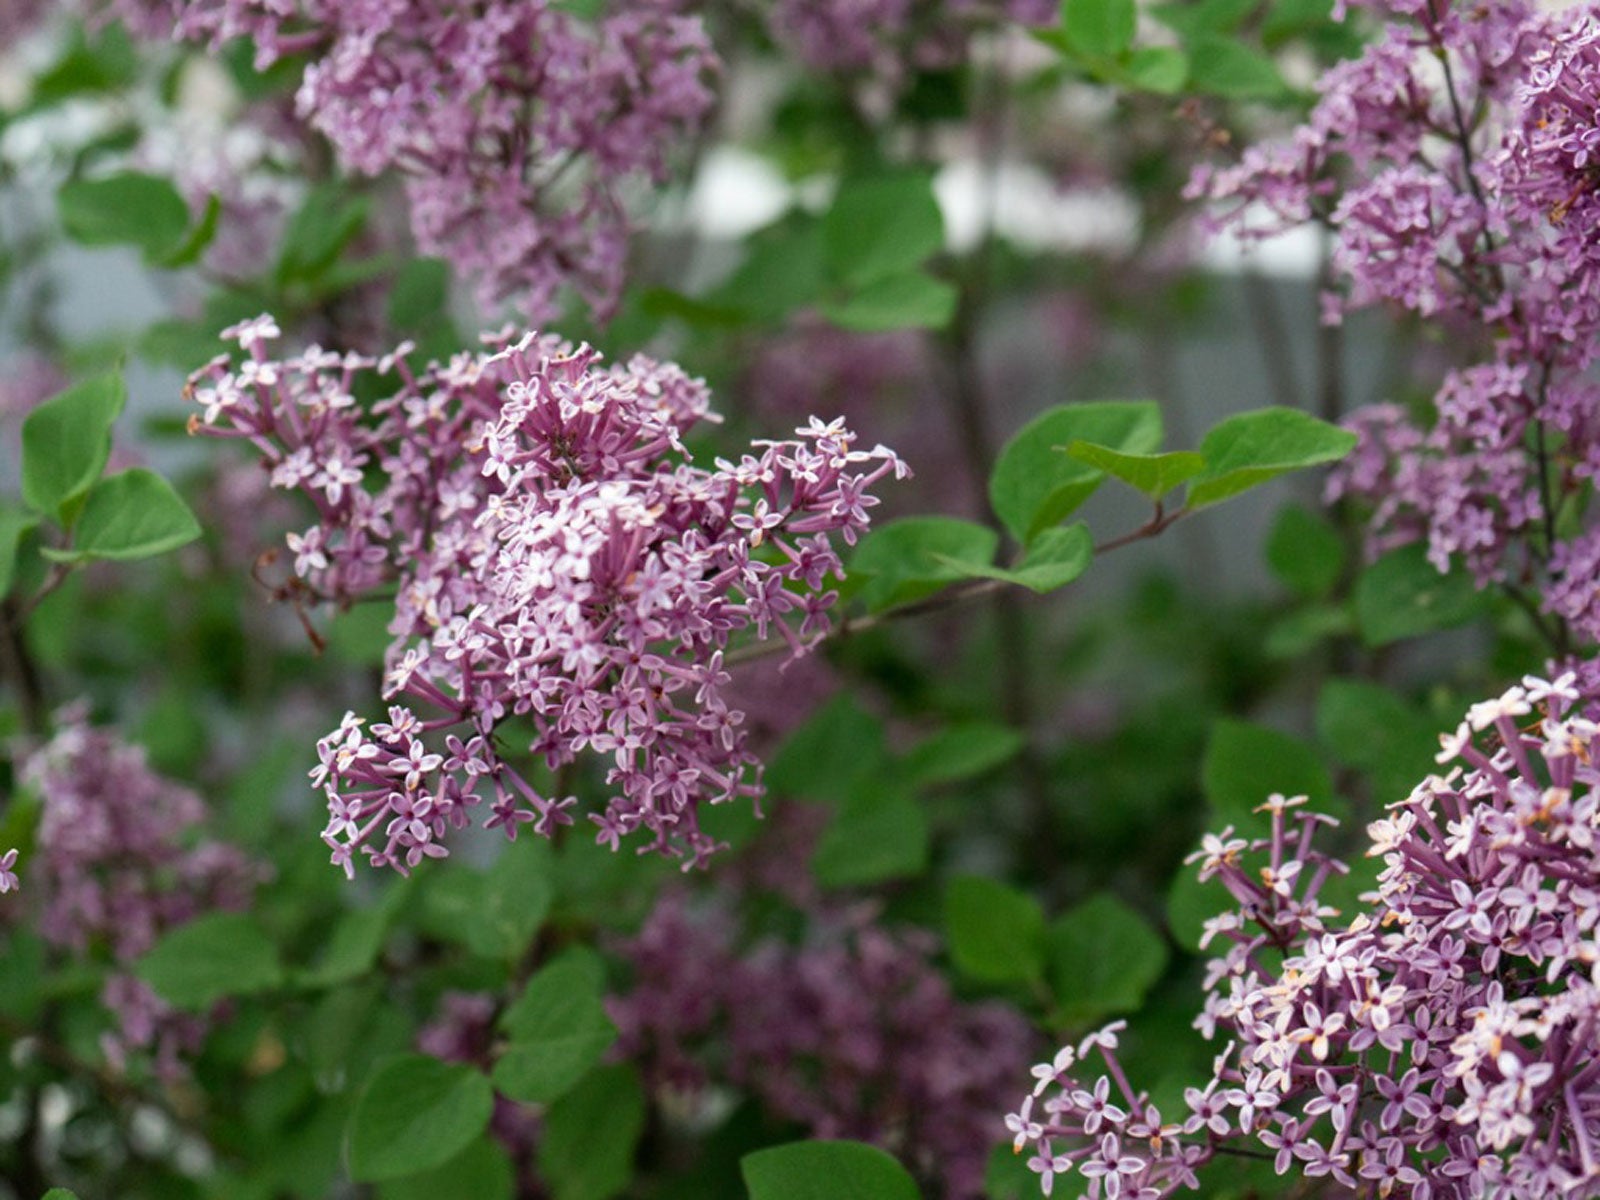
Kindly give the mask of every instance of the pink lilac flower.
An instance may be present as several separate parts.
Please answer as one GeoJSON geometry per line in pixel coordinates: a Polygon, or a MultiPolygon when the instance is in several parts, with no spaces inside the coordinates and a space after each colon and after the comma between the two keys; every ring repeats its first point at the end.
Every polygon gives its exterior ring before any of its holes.
{"type": "MultiPolygon", "coordinates": [[[[36,929],[46,942],[80,955],[102,946],[117,967],[108,978],[101,999],[118,1017],[119,1031],[102,1039],[108,1058],[120,1064],[133,1049],[152,1049],[163,1074],[181,1073],[181,1056],[197,1048],[209,1026],[205,1017],[175,1012],[126,969],[164,934],[206,912],[245,908],[262,876],[260,868],[233,846],[195,836],[206,817],[204,804],[196,794],[150,771],[142,749],[126,744],[107,731],[89,727],[81,711],[64,711],[54,738],[20,758],[20,780],[43,801],[36,843],[25,864],[29,895],[37,907],[36,929]]],[[[7,872],[17,857],[14,849],[0,863],[7,872]]]]}
{"type": "Polygon", "coordinates": [[[1457,730],[1441,738],[1444,775],[1432,775],[1369,827],[1370,855],[1383,863],[1375,889],[1346,917],[1323,899],[1324,884],[1346,868],[1314,848],[1329,819],[1304,811],[1302,799],[1269,798],[1269,837],[1210,836],[1195,857],[1202,879],[1220,880],[1239,907],[1207,923],[1206,940],[1226,947],[1208,966],[1200,1030],[1223,1041],[1210,1081],[1186,1092],[1185,1110],[1166,1122],[1122,1070],[1113,1028],[1035,1069],[1036,1087],[1008,1122],[1048,1194],[1055,1178],[1075,1172],[1089,1179],[1088,1196],[1112,1195],[1113,1173],[1121,1193],[1157,1197],[1196,1187],[1195,1170],[1220,1152],[1270,1153],[1280,1175],[1297,1174],[1404,1200],[1593,1195],[1600,1186],[1600,1073],[1592,1053],[1600,1017],[1596,938],[1600,914],[1599,725],[1582,713],[1577,677],[1570,672],[1551,681],[1529,677],[1497,698],[1473,706],[1457,730]]]}
{"type": "Polygon", "coordinates": [[[490,827],[548,833],[571,820],[576,798],[552,794],[506,757],[513,738],[554,773],[588,753],[608,763],[609,802],[590,817],[607,845],[644,829],[653,848],[701,861],[717,844],[698,828],[698,807],[760,794],[760,766],[746,747],[741,713],[726,704],[724,653],[737,633],[782,637],[796,657],[825,635],[836,594],[826,582],[842,573],[833,535],[852,543],[866,527],[877,481],[908,472],[888,449],[860,449],[842,422],[813,419],[790,440],[757,442],[737,460],[694,465],[682,439],[710,414],[705,386],[674,367],[640,357],[606,368],[595,351],[532,335],[414,373],[401,351],[380,360],[315,350],[280,362],[267,354],[278,327],[266,317],[229,331],[247,355],[237,368],[220,358],[192,379],[196,429],[251,442],[275,486],[305,495],[317,514],[313,525],[288,537],[295,575],[280,591],[285,600],[349,603],[391,588],[395,607],[385,681],[388,718],[371,724],[352,713],[321,742],[313,779],[327,794],[330,819],[324,834],[336,862],[351,872],[356,853],[403,872],[447,851],[442,840],[488,798],[490,827]],[[383,396],[369,405],[356,401],[357,389],[383,396]]]}
{"type": "Polygon", "coordinates": [[[926,1195],[944,1200],[979,1200],[987,1157],[1003,1131],[993,1115],[1030,1050],[1033,1035],[1021,1014],[1005,1004],[960,1002],[932,961],[937,946],[928,935],[870,925],[863,914],[815,913],[813,934],[800,946],[768,942],[741,953],[732,923],[717,911],[691,914],[681,897],[667,896],[623,951],[634,971],[632,987],[607,1003],[620,1032],[617,1054],[640,1064],[653,1086],[691,1097],[728,1083],[758,1099],[769,1112],[803,1126],[810,1137],[865,1140],[890,1150],[925,1181],[926,1195]],[[712,1046],[726,1047],[726,1056],[709,1053],[712,1046]]]}
{"type": "Polygon", "coordinates": [[[149,36],[174,36],[211,45],[241,35],[254,39],[259,69],[296,53],[307,57],[296,105],[301,117],[330,140],[347,170],[372,175],[395,171],[407,179],[413,233],[422,252],[444,258],[475,285],[487,311],[507,303],[540,322],[557,313],[563,287],[573,287],[602,320],[615,308],[623,284],[630,224],[624,193],[668,180],[672,155],[695,135],[711,108],[718,61],[699,18],[674,0],[631,0],[611,5],[591,23],[553,0],[362,0],[110,0],[112,9],[149,36]]]}

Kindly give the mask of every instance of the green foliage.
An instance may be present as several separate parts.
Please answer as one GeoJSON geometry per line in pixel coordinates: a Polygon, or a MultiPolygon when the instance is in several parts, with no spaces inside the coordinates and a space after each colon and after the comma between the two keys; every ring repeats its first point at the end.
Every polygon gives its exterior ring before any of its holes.
{"type": "Polygon", "coordinates": [[[1115,59],[1130,49],[1136,29],[1137,15],[1134,0],[1064,0],[1062,7],[1062,27],[1072,48],[1085,57],[1115,59]]]}
{"type": "Polygon", "coordinates": [[[152,262],[197,258],[198,230],[215,229],[216,217],[203,218],[194,237],[189,234],[189,210],[181,196],[169,181],[149,174],[129,171],[98,179],[70,181],[62,186],[57,197],[60,219],[68,236],[83,244],[93,246],[123,244],[135,246],[152,262]]]}
{"type": "Polygon", "coordinates": [[[1189,43],[1190,84],[1196,91],[1235,100],[1277,100],[1287,96],[1288,88],[1271,59],[1233,37],[1199,37],[1189,43]]]}
{"type": "Polygon", "coordinates": [[[914,1180],[893,1158],[878,1148],[855,1142],[833,1141],[808,1141],[768,1148],[746,1156],[741,1165],[750,1200],[918,1200],[919,1192],[914,1180]]]}
{"type": "Polygon", "coordinates": [[[1163,436],[1159,406],[1149,401],[1101,401],[1054,407],[1029,422],[1002,449],[989,480],[989,497],[993,509],[1019,543],[1027,544],[1045,529],[1065,519],[1091,495],[1104,478],[1104,470],[1061,453],[1061,448],[1082,440],[1132,455],[1156,450],[1163,436]]]}
{"type": "Polygon", "coordinates": [[[633,1066],[615,1065],[596,1069],[547,1110],[539,1151],[539,1165],[553,1188],[554,1200],[609,1200],[623,1192],[632,1177],[634,1155],[644,1127],[646,1102],[643,1087],[633,1066]]]}
{"type": "Polygon", "coordinates": [[[1140,914],[1116,898],[1103,892],[1074,907],[1051,924],[1047,934],[1050,975],[1060,1019],[1072,1025],[1085,1025],[1115,1014],[1137,1010],[1166,967],[1169,952],[1163,939],[1140,914]]]}
{"type": "Polygon", "coordinates": [[[1438,725],[1387,688],[1364,680],[1332,679],[1325,684],[1318,698],[1316,721],[1318,735],[1340,762],[1371,774],[1380,804],[1402,800],[1418,782],[1437,769],[1433,758],[1438,745],[1438,725]]]}
{"type": "Polygon", "coordinates": [[[898,174],[849,179],[842,187],[822,223],[823,264],[830,278],[855,289],[914,271],[942,248],[944,236],[943,219],[927,177],[919,174],[898,174]]]}
{"type": "Polygon", "coordinates": [[[1156,501],[1204,469],[1204,461],[1200,454],[1188,450],[1154,454],[1128,454],[1083,440],[1076,440],[1067,447],[1067,455],[1130,485],[1156,501]]]}
{"type": "Polygon", "coordinates": [[[974,565],[987,565],[993,558],[999,543],[998,535],[989,528],[953,517],[909,517],[884,525],[863,539],[849,563],[848,576],[865,584],[860,593],[869,611],[879,611],[923,598],[952,583],[972,577],[974,565]]]}
{"type": "Polygon", "coordinates": [[[1200,447],[1205,466],[1190,482],[1187,500],[1192,509],[1215,504],[1291,471],[1334,462],[1344,457],[1356,444],[1356,434],[1295,410],[1275,407],[1251,411],[1226,419],[1207,433],[1200,447]]]}
{"type": "Polygon", "coordinates": [[[840,299],[826,299],[821,306],[822,315],[840,328],[860,333],[884,332],[906,328],[940,329],[948,324],[956,311],[957,291],[951,284],[918,271],[873,280],[840,299]]]}
{"type": "Polygon", "coordinates": [[[276,947],[251,916],[235,913],[219,913],[201,917],[168,933],[136,963],[135,973],[174,1007],[197,1011],[207,1009],[218,1000],[270,990],[282,984],[283,974],[276,947]]]}
{"type": "Polygon", "coordinates": [[[615,1039],[617,1030],[604,1012],[600,963],[591,954],[580,952],[564,956],[534,974],[520,996],[501,1017],[501,1029],[511,1038],[495,1065],[492,1078],[497,1089],[511,1098],[547,1104],[565,1094],[594,1067],[615,1039]]]}
{"type": "Polygon", "coordinates": [[[1082,522],[1070,526],[1045,529],[1033,538],[1016,567],[1008,569],[975,563],[955,564],[969,577],[989,578],[1018,585],[1040,594],[1051,592],[1076,580],[1088,567],[1094,552],[1093,540],[1082,522]]]}
{"type": "Polygon", "coordinates": [[[471,1142],[450,1160],[434,1168],[382,1183],[378,1189],[379,1200],[439,1200],[443,1197],[458,1196],[472,1200],[512,1200],[516,1192],[514,1170],[506,1150],[493,1137],[483,1136],[471,1142]]]}
{"type": "Polygon", "coordinates": [[[126,392],[120,373],[111,373],[80,383],[31,410],[22,427],[22,495],[31,508],[68,526],[76,505],[102,473],[110,454],[112,427],[125,406],[126,392]]]}
{"type": "Polygon", "coordinates": [[[390,1058],[370,1078],[350,1118],[348,1133],[349,1174],[358,1181],[373,1182],[395,1179],[440,1167],[460,1154],[485,1131],[493,1109],[493,1090],[488,1081],[471,1066],[443,1062],[423,1055],[407,1054],[390,1058]]]}
{"type": "Polygon", "coordinates": [[[1298,504],[1289,504],[1280,509],[1271,528],[1266,547],[1266,559],[1274,574],[1287,586],[1298,594],[1313,599],[1326,597],[1334,588],[1343,572],[1347,557],[1344,541],[1327,519],[1298,504]]]}
{"type": "Polygon", "coordinates": [[[1314,749],[1298,738],[1260,725],[1227,718],[1215,723],[1201,767],[1204,793],[1218,820],[1246,827],[1261,820],[1253,812],[1275,792],[1287,796],[1306,795],[1312,808],[1327,813],[1333,802],[1333,788],[1329,773],[1314,749]]]}
{"type": "Polygon", "coordinates": [[[972,978],[987,983],[1025,982],[1043,979],[1045,963],[1045,921],[1042,909],[1032,897],[994,880],[978,876],[957,876],[948,883],[944,896],[944,921],[950,953],[958,969],[972,978]]]}
{"type": "Polygon", "coordinates": [[[9,593],[16,578],[16,570],[23,540],[38,525],[38,518],[27,514],[19,509],[7,506],[0,508],[0,599],[9,593]]]}
{"type": "Polygon", "coordinates": [[[1001,725],[974,721],[948,726],[916,746],[896,768],[897,774],[912,786],[958,782],[984,774],[1004,764],[1020,752],[1027,742],[1019,731],[1001,725]]]}
{"type": "Polygon", "coordinates": [[[45,550],[47,556],[60,561],[108,560],[121,561],[141,559],[168,552],[199,538],[201,531],[197,519],[176,491],[163,478],[144,468],[132,468],[99,481],[89,491],[76,523],[72,547],[65,551],[45,550]]]}
{"type": "Polygon", "coordinates": [[[1364,641],[1370,646],[1380,646],[1439,630],[1462,626],[1484,612],[1484,599],[1464,570],[1442,573],[1428,560],[1424,546],[1412,545],[1392,551],[1365,569],[1357,580],[1354,597],[1357,624],[1364,641]]]}
{"type": "Polygon", "coordinates": [[[857,785],[824,831],[811,860],[811,868],[819,883],[829,888],[861,886],[917,875],[925,870],[929,859],[930,830],[926,812],[901,784],[887,778],[871,778],[857,785]]]}

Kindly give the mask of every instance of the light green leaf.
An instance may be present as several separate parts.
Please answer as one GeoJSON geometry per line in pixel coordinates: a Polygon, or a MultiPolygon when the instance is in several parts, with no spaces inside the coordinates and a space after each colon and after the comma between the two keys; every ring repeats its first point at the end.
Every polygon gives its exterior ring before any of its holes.
{"type": "Polygon", "coordinates": [[[57,193],[58,209],[63,228],[70,238],[84,245],[132,244],[153,261],[172,254],[182,247],[189,224],[189,210],[182,197],[168,180],[140,172],[122,172],[102,179],[68,181],[57,193]]]}
{"type": "Polygon", "coordinates": [[[602,981],[598,961],[589,955],[563,957],[535,973],[520,996],[501,1018],[501,1025],[511,1038],[494,1067],[493,1078],[496,1088],[505,1095],[523,1101],[547,1104],[569,1091],[596,1064],[615,1040],[617,1030],[606,1014],[602,997],[602,981]]]}
{"type": "Polygon", "coordinates": [[[1108,893],[1100,893],[1067,912],[1051,925],[1048,935],[1051,976],[1060,1015],[1066,1022],[1086,1025],[1117,1013],[1135,1011],[1165,969],[1169,951],[1163,938],[1139,913],[1108,893]]]}
{"type": "Polygon", "coordinates": [[[424,1055],[406,1054],[389,1059],[370,1078],[350,1118],[348,1139],[350,1177],[364,1183],[400,1178],[443,1165],[462,1152],[484,1132],[492,1115],[494,1098],[490,1082],[469,1065],[446,1063],[424,1055]]]}
{"type": "Polygon", "coordinates": [[[1237,415],[1224,421],[1205,434],[1200,450],[1206,466],[1190,483],[1187,500],[1190,508],[1201,508],[1229,498],[1292,471],[1342,459],[1356,444],[1356,434],[1293,409],[1270,407],[1237,415]]]}
{"type": "Polygon", "coordinates": [[[995,579],[1025,587],[1039,594],[1045,594],[1075,581],[1087,568],[1093,556],[1093,541],[1085,525],[1079,522],[1067,527],[1045,529],[1030,542],[1020,563],[1011,569],[962,562],[939,555],[934,556],[969,577],[976,576],[995,579]]]}
{"type": "Polygon", "coordinates": [[[78,384],[31,410],[22,426],[22,494],[31,508],[69,525],[71,508],[99,477],[109,457],[112,426],[125,405],[126,390],[120,373],[114,372],[78,384]]]}
{"type": "Polygon", "coordinates": [[[102,480],[91,487],[75,526],[72,549],[65,551],[45,551],[46,556],[60,561],[103,560],[125,561],[145,558],[164,553],[197,539],[202,530],[186,504],[163,478],[144,468],[133,468],[102,480]]]}
{"type": "Polygon", "coordinates": [[[792,312],[815,304],[824,291],[823,240],[821,221],[794,214],[753,236],[747,256],[730,277],[702,299],[715,310],[739,313],[753,322],[770,323],[781,321],[792,312]]]}
{"type": "Polygon", "coordinates": [[[1232,37],[1204,36],[1192,40],[1188,47],[1190,62],[1190,86],[1198,92],[1239,100],[1276,100],[1288,95],[1288,88],[1271,59],[1232,37]]]}
{"type": "Polygon", "coordinates": [[[1126,483],[1154,499],[1158,499],[1200,472],[1205,465],[1201,454],[1189,450],[1154,454],[1131,454],[1078,439],[1065,448],[1068,456],[1094,467],[1126,483]]]}
{"type": "Polygon", "coordinates": [[[841,300],[827,300],[821,306],[821,312],[831,323],[852,332],[870,333],[912,328],[941,329],[948,325],[955,312],[958,300],[957,288],[919,270],[876,279],[841,300]]]}
{"type": "Polygon", "coordinates": [[[909,276],[944,246],[943,219],[928,176],[921,174],[900,174],[845,180],[822,224],[822,250],[828,276],[851,289],[860,289],[883,280],[909,276]]]}
{"type": "Polygon", "coordinates": [[[1327,519],[1297,504],[1290,504],[1281,509],[1275,519],[1266,544],[1266,560],[1275,575],[1296,593],[1309,598],[1323,598],[1332,591],[1342,573],[1347,555],[1343,539],[1327,519]]]}
{"type": "Polygon", "coordinates": [[[1223,718],[1214,724],[1202,764],[1203,791],[1219,821],[1245,825],[1265,819],[1251,815],[1275,792],[1286,796],[1307,795],[1311,808],[1328,813],[1334,802],[1332,781],[1317,751],[1299,738],[1254,723],[1223,718]]]}
{"type": "Polygon", "coordinates": [[[892,1157],[874,1146],[848,1141],[804,1141],[768,1148],[745,1156],[740,1163],[750,1200],[919,1200],[920,1193],[911,1175],[892,1157]]]}
{"type": "Polygon", "coordinates": [[[279,987],[283,977],[276,948],[252,918],[242,913],[218,913],[204,916],[167,934],[135,964],[135,973],[174,1007],[193,1011],[204,1010],[220,999],[257,993],[279,987]]]}
{"type": "Polygon", "coordinates": [[[1062,24],[1069,42],[1080,54],[1092,59],[1116,59],[1130,48],[1135,34],[1137,18],[1134,0],[1064,0],[1062,7],[1062,24]]]}
{"type": "Polygon", "coordinates": [[[543,924],[553,900],[552,863],[548,842],[538,838],[520,838],[502,845],[499,857],[483,876],[469,941],[473,949],[487,957],[519,958],[543,924]]]}
{"type": "Polygon", "coordinates": [[[1466,624],[1485,610],[1484,596],[1477,590],[1469,574],[1458,569],[1443,574],[1428,560],[1425,548],[1419,544],[1400,548],[1387,554],[1365,569],[1357,580],[1354,595],[1356,618],[1363,640],[1372,647],[1466,624]]]}
{"type": "Polygon", "coordinates": [[[1122,72],[1132,85],[1143,90],[1161,95],[1172,95],[1181,91],[1188,77],[1189,65],[1187,57],[1182,51],[1171,47],[1154,46],[1134,50],[1122,72]]]}
{"type": "Polygon", "coordinates": [[[552,1106],[546,1113],[538,1152],[541,1171],[550,1182],[556,1200],[610,1200],[625,1190],[634,1176],[634,1159],[645,1121],[646,1098],[636,1070],[628,1064],[599,1067],[552,1106]]]}
{"type": "Polygon", "coordinates": [[[1043,978],[1045,959],[1045,919],[1039,904],[1030,896],[994,880],[978,876],[958,876],[951,880],[945,891],[943,909],[945,930],[952,958],[962,973],[986,983],[1016,983],[1043,978]]]}
{"type": "Polygon", "coordinates": [[[1029,422],[1002,449],[989,482],[989,499],[994,510],[1019,542],[1026,544],[1045,529],[1060,522],[1087,499],[1105,478],[1102,470],[1064,455],[1058,449],[1080,439],[1127,453],[1143,453],[1155,450],[1163,438],[1160,408],[1151,401],[1101,401],[1054,407],[1029,422]]]}
{"type": "Polygon", "coordinates": [[[929,516],[899,519],[875,530],[862,540],[848,566],[850,577],[867,579],[860,595],[870,611],[878,611],[925,597],[952,583],[985,573],[998,548],[999,536],[990,528],[954,518],[929,516]]]}

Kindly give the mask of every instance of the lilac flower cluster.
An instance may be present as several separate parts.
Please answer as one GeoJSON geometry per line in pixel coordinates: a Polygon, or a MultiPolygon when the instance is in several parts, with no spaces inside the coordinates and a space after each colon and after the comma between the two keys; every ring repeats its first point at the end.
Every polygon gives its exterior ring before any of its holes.
{"type": "Polygon", "coordinates": [[[629,186],[666,181],[671,150],[693,137],[711,108],[718,61],[699,20],[676,0],[630,0],[612,5],[592,23],[552,0],[373,0],[110,0],[135,29],[212,44],[245,34],[255,40],[258,68],[298,53],[308,57],[296,104],[300,115],[331,141],[347,169],[373,175],[395,170],[407,177],[413,233],[422,252],[441,257],[474,281],[486,312],[508,301],[531,320],[543,321],[556,314],[559,290],[571,284],[601,318],[614,309],[623,283],[630,223],[623,197],[629,186]]]}
{"type": "Polygon", "coordinates": [[[1582,520],[1585,496],[1600,460],[1600,394],[1587,374],[1600,344],[1600,194],[1593,155],[1600,96],[1600,9],[1590,2],[1547,13],[1519,0],[1464,5],[1374,1],[1383,31],[1359,58],[1333,68],[1319,83],[1320,100],[1290,141],[1248,149],[1238,166],[1198,172],[1190,191],[1222,202],[1225,222],[1247,233],[1268,233],[1312,219],[1326,226],[1333,237],[1332,269],[1343,290],[1327,298],[1328,320],[1357,305],[1396,304],[1446,328],[1462,356],[1435,395],[1436,420],[1415,421],[1399,407],[1381,406],[1357,416],[1361,447],[1335,471],[1330,493],[1371,503],[1376,546],[1426,539],[1430,558],[1441,571],[1459,559],[1480,582],[1527,587],[1544,609],[1590,640],[1600,639],[1600,605],[1594,601],[1600,532],[1582,520]]]}
{"type": "Polygon", "coordinates": [[[732,926],[714,914],[691,914],[680,897],[663,898],[624,954],[633,967],[633,987],[607,1004],[621,1035],[617,1052],[642,1066],[654,1086],[694,1094],[713,1084],[731,1085],[757,1098],[771,1113],[804,1126],[811,1137],[860,1139],[885,1147],[926,1181],[929,1195],[954,1200],[981,1198],[984,1165],[1000,1131],[994,1116],[1034,1045],[1027,1021],[1007,1004],[959,1002],[932,961],[932,937],[868,924],[864,914],[821,916],[815,938],[800,946],[769,943],[741,955],[732,926]],[[696,1052],[714,1046],[727,1049],[715,1057],[696,1052]]]}
{"type": "Polygon", "coordinates": [[[1271,836],[1251,841],[1228,830],[1207,838],[1198,856],[1202,877],[1221,880],[1240,907],[1207,923],[1206,938],[1228,947],[1209,967],[1201,1031],[1228,1037],[1209,1083],[1186,1093],[1187,1112],[1170,1124],[1132,1086],[1117,1060],[1115,1026],[1035,1069],[1036,1087],[1007,1122],[1049,1195],[1055,1178],[1075,1172],[1087,1181],[1087,1196],[1164,1196],[1196,1184],[1195,1170],[1216,1154],[1254,1143],[1273,1156],[1277,1171],[1406,1200],[1595,1195],[1600,1185],[1600,1063],[1593,1054],[1600,1015],[1596,929],[1600,919],[1600,725],[1578,712],[1573,674],[1548,682],[1530,677],[1498,698],[1473,706],[1459,729],[1441,738],[1448,774],[1430,777],[1369,828],[1370,854],[1384,862],[1375,893],[1346,921],[1318,895],[1341,865],[1313,849],[1326,818],[1294,811],[1303,799],[1270,798],[1271,836]],[[1090,1053],[1106,1064],[1098,1079],[1082,1069],[1090,1053]]]}
{"type": "MultiPolygon", "coordinates": [[[[153,1048],[158,1069],[169,1076],[181,1072],[180,1057],[197,1047],[208,1025],[204,1018],[171,1010],[150,988],[125,969],[168,931],[208,911],[244,909],[261,877],[261,870],[232,845],[194,836],[206,818],[204,803],[192,792],[150,771],[142,749],[126,744],[107,731],[90,727],[80,712],[68,710],[52,739],[20,759],[20,779],[43,801],[36,842],[25,864],[28,889],[38,909],[33,927],[50,944],[80,955],[103,950],[117,966],[105,983],[101,1001],[118,1017],[119,1031],[102,1039],[108,1058],[120,1064],[133,1049],[153,1048]]],[[[13,850],[3,861],[8,869],[15,860],[13,850]]]]}
{"type": "Polygon", "coordinates": [[[401,352],[379,360],[314,350],[279,362],[267,354],[277,326],[264,317],[229,331],[247,353],[239,367],[219,358],[191,381],[196,429],[251,442],[277,487],[303,493],[317,510],[316,524],[287,538],[296,572],[281,594],[347,604],[392,586],[396,600],[384,693],[434,710],[426,717],[398,704],[372,726],[352,714],[321,742],[314,780],[327,793],[331,817],[323,836],[348,873],[356,851],[402,872],[444,852],[443,838],[491,791],[490,827],[552,829],[570,822],[574,798],[548,795],[502,752],[502,739],[516,736],[557,778],[587,750],[609,760],[610,802],[590,819],[610,846],[643,827],[657,849],[702,860],[717,844],[697,827],[697,806],[760,794],[759,765],[746,748],[740,713],[725,703],[723,652],[737,632],[782,636],[797,656],[825,633],[836,594],[825,583],[842,569],[830,535],[853,542],[868,522],[874,483],[907,470],[887,449],[860,450],[842,423],[813,420],[791,440],[758,442],[736,462],[718,459],[711,469],[691,465],[682,437],[709,414],[706,388],[675,367],[642,358],[604,368],[596,351],[533,335],[414,374],[401,352]],[[356,401],[357,387],[388,393],[371,406],[356,401]]]}
{"type": "Polygon", "coordinates": [[[933,3],[928,0],[775,0],[768,19],[774,40],[812,70],[852,75],[868,73],[880,81],[898,79],[908,67],[926,69],[954,66],[963,59],[969,38],[977,30],[1008,21],[1031,26],[1049,25],[1059,16],[1059,7],[1050,0],[955,0],[951,3],[933,3]]]}

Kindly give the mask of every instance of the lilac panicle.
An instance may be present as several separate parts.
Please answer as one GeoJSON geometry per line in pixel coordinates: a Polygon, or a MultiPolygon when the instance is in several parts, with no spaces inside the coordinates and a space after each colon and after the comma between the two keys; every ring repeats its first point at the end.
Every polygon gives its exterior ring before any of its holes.
{"type": "Polygon", "coordinates": [[[1164,1196],[1196,1186],[1195,1170],[1220,1152],[1270,1154],[1278,1172],[1398,1200],[1532,1199],[1600,1196],[1600,947],[1595,934],[1600,921],[1600,726],[1577,710],[1578,691],[1569,673],[1551,682],[1530,677],[1498,698],[1473,706],[1458,729],[1442,738],[1444,775],[1431,776],[1369,827],[1370,854],[1384,864],[1376,888],[1347,919],[1319,898],[1325,882],[1344,867],[1313,848],[1326,819],[1298,808],[1304,799],[1270,798],[1270,837],[1208,836],[1197,856],[1201,877],[1221,880],[1239,907],[1206,923],[1206,940],[1227,947],[1209,966],[1200,1030],[1224,1042],[1209,1082],[1186,1092],[1185,1111],[1167,1122],[1131,1084],[1117,1059],[1114,1029],[1035,1067],[1036,1087],[1006,1122],[1049,1195],[1058,1181],[1079,1181],[1086,1196],[1164,1196]]]}
{"type": "Polygon", "coordinates": [[[682,437],[710,415],[706,387],[677,368],[641,357],[608,368],[594,350],[530,335],[414,373],[401,351],[380,360],[313,349],[287,360],[268,355],[278,327],[265,317],[228,331],[246,353],[237,368],[221,358],[194,376],[195,429],[252,443],[276,487],[302,493],[316,510],[316,523],[287,539],[295,575],[281,591],[286,598],[347,604],[392,588],[395,607],[384,687],[388,718],[371,724],[351,713],[321,744],[313,779],[329,798],[328,846],[348,873],[356,854],[403,872],[445,852],[444,837],[488,798],[491,827],[547,833],[571,821],[575,797],[547,794],[502,755],[502,741],[515,737],[557,775],[587,752],[609,763],[610,801],[590,818],[611,847],[642,828],[651,848],[702,860],[716,845],[697,825],[698,805],[760,794],[760,766],[745,746],[741,714],[725,703],[724,651],[737,633],[782,637],[797,656],[826,633],[840,563],[832,535],[852,543],[867,526],[877,481],[908,472],[888,449],[860,449],[844,424],[813,419],[790,440],[756,442],[738,461],[692,464],[682,437]],[[385,395],[369,406],[354,399],[358,379],[385,395]]]}

